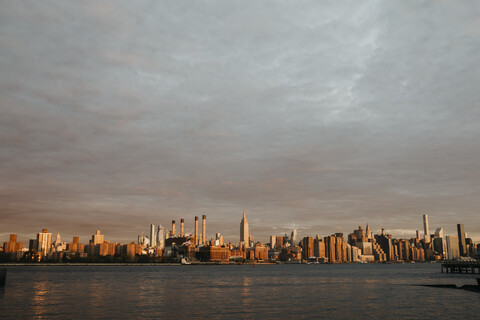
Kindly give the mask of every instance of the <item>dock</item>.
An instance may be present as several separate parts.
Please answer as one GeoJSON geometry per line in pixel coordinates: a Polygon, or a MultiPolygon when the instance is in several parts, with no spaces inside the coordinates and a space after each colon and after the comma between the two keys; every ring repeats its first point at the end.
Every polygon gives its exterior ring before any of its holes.
{"type": "Polygon", "coordinates": [[[441,268],[441,272],[443,273],[466,274],[480,274],[480,261],[452,261],[450,262],[446,262],[442,263],[441,268]]]}

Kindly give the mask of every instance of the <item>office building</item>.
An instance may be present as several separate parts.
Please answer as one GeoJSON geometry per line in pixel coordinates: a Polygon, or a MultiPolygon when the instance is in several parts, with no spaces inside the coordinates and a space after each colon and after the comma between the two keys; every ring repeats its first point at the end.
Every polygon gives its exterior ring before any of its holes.
{"type": "Polygon", "coordinates": [[[429,243],[430,241],[430,236],[428,222],[428,215],[426,214],[423,215],[424,234],[424,238],[426,243],[429,243]]]}
{"type": "Polygon", "coordinates": [[[10,237],[8,242],[4,242],[3,250],[7,253],[11,253],[21,251],[23,247],[23,243],[21,242],[17,242],[17,235],[15,234],[10,234],[10,237]]]}
{"type": "Polygon", "coordinates": [[[250,248],[249,230],[249,227],[247,219],[246,218],[245,211],[244,209],[243,216],[243,217],[240,224],[240,244],[243,245],[248,248],[249,246],[250,248]]]}
{"type": "Polygon", "coordinates": [[[446,249],[446,255],[448,260],[452,260],[460,257],[458,237],[454,236],[447,236],[445,237],[446,249]]]}
{"type": "Polygon", "coordinates": [[[276,236],[270,236],[270,248],[273,249],[275,248],[276,242],[276,236]]]}
{"type": "Polygon", "coordinates": [[[165,236],[166,232],[164,227],[161,225],[159,225],[157,231],[157,235],[156,239],[157,243],[157,248],[163,250],[165,246],[165,236]]]}
{"type": "Polygon", "coordinates": [[[466,238],[464,230],[464,225],[462,224],[457,224],[458,239],[459,245],[459,252],[460,256],[467,256],[466,238]]]}
{"type": "Polygon", "coordinates": [[[50,252],[52,244],[52,234],[47,232],[47,229],[42,229],[42,233],[38,233],[37,236],[37,252],[41,253],[44,256],[50,252]]]}
{"type": "Polygon", "coordinates": [[[96,245],[99,244],[103,243],[105,241],[104,239],[104,235],[101,235],[101,231],[100,230],[96,230],[96,234],[94,235],[92,235],[92,239],[90,244],[96,245]]]}
{"type": "Polygon", "coordinates": [[[157,244],[156,235],[155,225],[153,224],[151,224],[150,229],[150,239],[149,237],[150,243],[150,247],[155,248],[157,244]]]}
{"type": "Polygon", "coordinates": [[[297,242],[296,244],[297,238],[297,232],[296,228],[294,228],[291,233],[291,244],[292,246],[296,246],[297,242]]]}

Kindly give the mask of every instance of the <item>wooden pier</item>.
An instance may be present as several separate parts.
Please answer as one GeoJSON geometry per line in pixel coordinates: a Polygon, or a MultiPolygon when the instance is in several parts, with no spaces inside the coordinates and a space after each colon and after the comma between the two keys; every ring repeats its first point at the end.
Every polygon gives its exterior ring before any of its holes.
{"type": "Polygon", "coordinates": [[[478,261],[454,261],[450,262],[446,262],[442,263],[441,268],[441,272],[443,273],[466,274],[480,274],[480,262],[478,261]]]}

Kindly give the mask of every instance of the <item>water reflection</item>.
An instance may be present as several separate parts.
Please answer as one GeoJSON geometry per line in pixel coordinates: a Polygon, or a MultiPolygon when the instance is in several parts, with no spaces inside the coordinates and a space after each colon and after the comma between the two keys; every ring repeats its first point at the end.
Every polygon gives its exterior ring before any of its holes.
{"type": "Polygon", "coordinates": [[[33,286],[33,309],[35,316],[35,318],[43,318],[47,312],[46,304],[47,294],[48,293],[46,281],[40,281],[42,280],[39,281],[34,283],[33,286]]]}
{"type": "Polygon", "coordinates": [[[473,318],[478,309],[478,294],[454,290],[448,294],[434,288],[417,287],[410,284],[428,281],[439,270],[427,265],[408,268],[404,266],[364,266],[349,265],[343,266],[329,265],[309,266],[282,265],[253,268],[247,266],[167,267],[49,267],[44,269],[24,267],[15,269],[9,274],[8,286],[3,293],[0,287],[0,318],[10,315],[20,318],[140,318],[179,319],[272,318],[292,319],[305,317],[345,319],[358,315],[362,317],[413,318],[428,309],[430,317],[459,318],[473,318]]]}

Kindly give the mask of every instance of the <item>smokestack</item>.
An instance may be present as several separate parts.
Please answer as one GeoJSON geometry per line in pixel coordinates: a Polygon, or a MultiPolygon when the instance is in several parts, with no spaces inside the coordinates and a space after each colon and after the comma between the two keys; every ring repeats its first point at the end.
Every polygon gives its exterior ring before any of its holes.
{"type": "Polygon", "coordinates": [[[430,242],[430,238],[428,222],[428,216],[429,215],[425,214],[423,215],[424,231],[425,242],[428,243],[430,242]]]}
{"type": "Polygon", "coordinates": [[[175,220],[172,220],[172,229],[171,231],[172,237],[176,236],[176,233],[175,220]]]}
{"type": "Polygon", "coordinates": [[[203,215],[202,218],[202,244],[205,244],[206,242],[206,215],[203,215]]]}
{"type": "Polygon", "coordinates": [[[420,238],[419,231],[420,230],[416,230],[416,239],[419,239],[420,238]]]}
{"type": "Polygon", "coordinates": [[[181,222],[180,237],[184,237],[184,220],[182,217],[181,222]]]}
{"type": "Polygon", "coordinates": [[[199,244],[199,240],[198,235],[199,237],[198,230],[199,232],[198,225],[198,216],[195,216],[195,232],[194,230],[195,236],[195,245],[198,245],[199,244]]]}
{"type": "Polygon", "coordinates": [[[385,232],[383,227],[381,230],[381,235],[384,236],[385,236],[385,232]]]}

